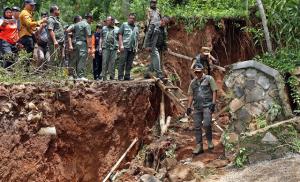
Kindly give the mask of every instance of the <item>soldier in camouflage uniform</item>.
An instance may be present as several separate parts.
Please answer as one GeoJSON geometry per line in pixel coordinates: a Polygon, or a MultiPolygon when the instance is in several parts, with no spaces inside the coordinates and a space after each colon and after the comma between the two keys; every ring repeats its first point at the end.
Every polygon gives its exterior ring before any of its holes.
{"type": "Polygon", "coordinates": [[[74,69],[75,69],[77,74],[78,80],[88,80],[85,78],[86,74],[86,64],[89,54],[92,58],[93,57],[92,36],[91,28],[90,24],[92,23],[93,19],[93,18],[92,14],[88,13],[83,20],[77,23],[73,26],[70,26],[67,30],[67,32],[71,32],[74,31],[75,43],[75,59],[73,60],[75,65],[74,69]]]}
{"type": "Polygon", "coordinates": [[[110,80],[115,80],[115,62],[117,57],[118,45],[118,32],[119,28],[115,27],[114,24],[114,19],[112,16],[108,16],[106,22],[107,26],[104,26],[102,30],[101,37],[101,44],[103,56],[102,65],[102,71],[101,76],[104,81],[107,80],[107,72],[109,75],[110,80]]]}
{"type": "Polygon", "coordinates": [[[123,23],[119,30],[119,45],[121,53],[122,54],[121,59],[119,63],[118,76],[118,80],[129,80],[131,79],[130,74],[131,69],[134,58],[137,51],[138,43],[138,36],[139,30],[137,26],[135,24],[135,14],[130,13],[128,17],[128,22],[123,23]],[[124,74],[124,67],[125,69],[125,77],[124,74]]]}
{"type": "Polygon", "coordinates": [[[214,79],[212,76],[204,74],[203,69],[204,69],[202,64],[197,63],[193,65],[193,70],[196,76],[191,82],[188,91],[188,98],[189,98],[188,102],[187,115],[191,115],[192,111],[193,111],[193,117],[195,128],[195,133],[197,146],[193,152],[194,155],[200,154],[204,152],[203,148],[202,133],[202,125],[204,126],[207,139],[208,143],[208,150],[212,150],[214,147],[212,140],[212,114],[215,110],[216,99],[217,95],[217,87],[214,79]],[[192,109],[192,103],[193,105],[194,111],[192,109]]]}
{"type": "Polygon", "coordinates": [[[53,65],[58,66],[63,66],[65,53],[64,48],[65,44],[63,43],[65,42],[64,29],[61,21],[59,15],[60,15],[60,11],[58,6],[57,5],[53,5],[50,9],[50,13],[51,15],[48,20],[48,29],[50,41],[49,47],[50,49],[50,53],[53,63],[53,65]]]}

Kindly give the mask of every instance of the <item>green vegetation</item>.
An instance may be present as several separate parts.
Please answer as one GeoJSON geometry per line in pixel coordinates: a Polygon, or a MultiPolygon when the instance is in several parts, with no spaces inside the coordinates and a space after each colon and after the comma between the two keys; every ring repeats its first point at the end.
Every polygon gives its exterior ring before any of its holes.
{"type": "Polygon", "coordinates": [[[244,165],[248,163],[248,158],[246,148],[240,148],[235,159],[234,164],[236,167],[240,168],[244,166],[244,165]]]}
{"type": "Polygon", "coordinates": [[[30,55],[30,54],[26,53],[26,51],[22,50],[24,51],[20,51],[18,57],[11,67],[8,69],[0,68],[0,82],[13,83],[30,82],[34,81],[35,82],[42,82],[56,80],[63,80],[67,78],[67,70],[64,68],[51,66],[46,70],[41,67],[33,67],[33,64],[29,65],[28,62],[33,60],[29,59],[30,55]]]}
{"type": "Polygon", "coordinates": [[[260,116],[256,118],[256,123],[259,128],[263,128],[267,126],[267,122],[265,116],[260,116]]]}

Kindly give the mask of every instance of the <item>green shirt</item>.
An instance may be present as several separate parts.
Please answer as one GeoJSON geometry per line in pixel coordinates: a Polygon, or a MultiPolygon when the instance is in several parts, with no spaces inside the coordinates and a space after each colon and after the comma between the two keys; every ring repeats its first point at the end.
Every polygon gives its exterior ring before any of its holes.
{"type": "Polygon", "coordinates": [[[102,48],[105,49],[115,50],[118,49],[118,34],[119,28],[117,27],[112,27],[104,26],[101,33],[101,37],[103,41],[102,48]]]}
{"type": "MultiPolygon", "coordinates": [[[[52,30],[55,34],[55,39],[56,37],[57,42],[61,44],[64,43],[65,37],[63,25],[60,20],[59,17],[51,16],[50,16],[48,20],[48,30],[52,30]]],[[[50,37],[50,41],[53,42],[53,41],[50,37]]]]}
{"type": "Polygon", "coordinates": [[[74,25],[73,27],[72,25],[67,29],[73,31],[74,31],[74,35],[76,42],[81,41],[86,42],[87,40],[87,36],[90,37],[92,36],[91,28],[90,23],[89,25],[85,19],[75,24],[74,25]]]}
{"type": "MultiPolygon", "coordinates": [[[[218,88],[215,81],[213,77],[208,75],[203,75],[208,77],[208,79],[210,87],[213,92],[218,90],[218,88]]],[[[191,82],[188,89],[188,94],[189,96],[193,96],[193,92],[192,87],[193,82],[200,82],[200,79],[196,78],[194,78],[191,82]]]]}
{"type": "Polygon", "coordinates": [[[123,37],[123,44],[124,48],[130,49],[135,51],[138,45],[138,35],[139,31],[137,26],[135,25],[131,25],[126,22],[121,25],[121,26],[118,33],[122,35],[123,37]]]}

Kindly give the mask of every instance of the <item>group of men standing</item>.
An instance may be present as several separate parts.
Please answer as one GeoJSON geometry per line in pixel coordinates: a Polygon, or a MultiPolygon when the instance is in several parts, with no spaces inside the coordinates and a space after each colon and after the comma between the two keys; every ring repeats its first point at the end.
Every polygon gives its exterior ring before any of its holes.
{"type": "MultiPolygon", "coordinates": [[[[28,53],[32,53],[38,61],[38,66],[46,65],[58,67],[68,67],[69,76],[74,77],[80,80],[86,80],[86,64],[89,57],[93,59],[93,71],[95,80],[115,80],[115,74],[116,60],[119,53],[121,58],[119,59],[117,80],[131,80],[131,71],[134,58],[138,50],[139,27],[136,24],[136,15],[133,13],[129,13],[127,22],[124,22],[120,27],[116,26],[116,21],[112,16],[108,16],[103,23],[97,25],[95,33],[92,33],[91,24],[93,21],[93,15],[89,13],[85,14],[85,19],[78,15],[74,17],[73,25],[65,26],[60,18],[60,10],[58,6],[54,5],[50,7],[50,17],[46,11],[41,14],[42,19],[37,21],[33,20],[33,14],[36,4],[34,0],[24,0],[24,8],[21,12],[19,7],[5,8],[3,17],[0,21],[0,51],[3,61],[3,67],[6,68],[12,65],[12,55],[16,55],[19,49],[24,48],[28,53]]],[[[202,50],[195,60],[192,67],[195,77],[191,83],[189,89],[189,101],[186,113],[189,115],[193,113],[193,118],[195,122],[195,131],[197,146],[193,153],[198,154],[203,153],[202,130],[202,124],[204,126],[208,142],[208,148],[213,150],[212,133],[212,114],[215,110],[217,86],[208,68],[208,76],[204,71],[204,66],[209,66],[208,60],[212,58],[210,54],[207,54],[206,50],[202,50]]],[[[150,0],[150,7],[147,12],[147,29],[143,46],[150,54],[151,62],[144,76],[146,79],[155,76],[163,81],[164,79],[162,68],[162,52],[168,49],[166,41],[167,37],[166,27],[169,22],[169,17],[162,17],[157,7],[157,0],[150,0]],[[153,71],[156,75],[151,75],[153,71]]]]}
{"type": "MultiPolygon", "coordinates": [[[[115,20],[112,16],[108,16],[102,24],[97,25],[97,31],[92,35],[91,24],[93,21],[93,14],[87,13],[84,20],[79,15],[75,17],[72,25],[66,27],[60,17],[60,10],[58,6],[54,5],[50,7],[50,17],[48,12],[41,12],[41,20],[36,21],[33,17],[36,3],[34,0],[24,0],[24,8],[22,11],[17,7],[10,8],[8,7],[4,9],[4,15],[0,22],[0,41],[1,57],[3,61],[3,67],[6,68],[12,64],[14,59],[8,58],[8,55],[16,55],[19,49],[24,48],[27,53],[31,53],[32,57],[37,61],[37,66],[51,67],[68,67],[69,75],[78,79],[86,80],[86,64],[89,56],[93,58],[93,71],[95,80],[112,80],[116,79],[115,74],[116,60],[119,56],[117,80],[133,80],[130,74],[133,61],[138,49],[139,28],[136,24],[136,16],[133,12],[128,15],[128,21],[117,27],[115,20]]],[[[147,72],[144,78],[149,78],[149,73],[155,71],[157,78],[163,78],[161,66],[161,52],[166,49],[166,32],[165,27],[170,20],[166,17],[161,17],[159,10],[156,8],[157,0],[151,0],[148,14],[147,31],[143,47],[151,53],[151,63],[147,72]]],[[[29,58],[28,66],[32,60],[29,58]]]]}

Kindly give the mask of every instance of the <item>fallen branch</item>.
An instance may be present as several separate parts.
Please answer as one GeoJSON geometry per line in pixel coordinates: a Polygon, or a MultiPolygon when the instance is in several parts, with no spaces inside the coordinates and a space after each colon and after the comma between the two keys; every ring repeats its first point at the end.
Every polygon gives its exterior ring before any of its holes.
{"type": "Polygon", "coordinates": [[[244,135],[250,137],[256,135],[256,134],[265,132],[272,128],[274,128],[284,124],[297,122],[300,123],[300,117],[294,117],[294,118],[287,120],[276,123],[268,126],[264,128],[259,129],[251,132],[248,132],[244,133],[244,135]]]}
{"type": "Polygon", "coordinates": [[[136,143],[138,140],[138,138],[135,138],[134,140],[125,152],[113,167],[109,173],[108,174],[103,181],[104,182],[106,182],[112,174],[119,166],[122,161],[126,156],[127,154],[136,143]]]}

